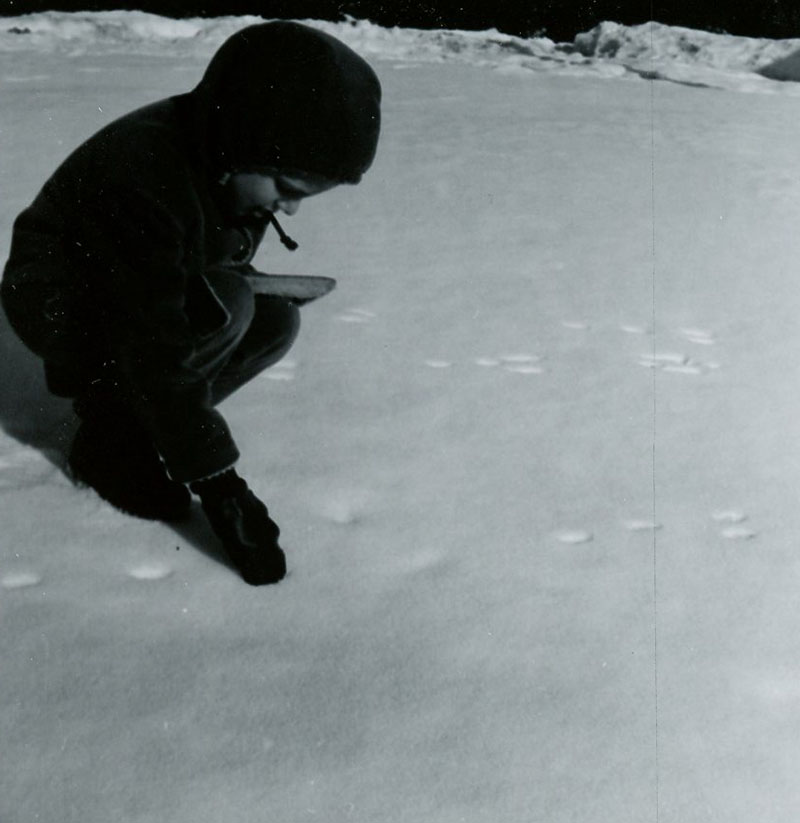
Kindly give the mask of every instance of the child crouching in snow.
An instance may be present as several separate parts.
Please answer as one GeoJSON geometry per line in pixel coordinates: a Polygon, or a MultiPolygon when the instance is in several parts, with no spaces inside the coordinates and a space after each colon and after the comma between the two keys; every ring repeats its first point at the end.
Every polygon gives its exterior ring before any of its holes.
{"type": "Polygon", "coordinates": [[[279,529],[234,467],[240,453],[216,404],[285,355],[299,332],[299,298],[254,294],[247,278],[256,274],[250,263],[270,223],[277,225],[273,213],[295,214],[302,200],[344,183],[356,184],[374,159],[379,131],[381,85],[367,63],[335,38],[297,23],[271,22],[242,29],[221,46],[195,90],[157,102],[118,119],[85,142],[54,172],[30,207],[18,216],[2,284],[2,302],[11,324],[23,342],[43,360],[49,391],[72,399],[81,422],[67,460],[74,478],[129,514],[170,521],[188,517],[193,491],[233,563],[249,584],[273,583],[285,576],[285,557],[278,543],[279,529]]]}

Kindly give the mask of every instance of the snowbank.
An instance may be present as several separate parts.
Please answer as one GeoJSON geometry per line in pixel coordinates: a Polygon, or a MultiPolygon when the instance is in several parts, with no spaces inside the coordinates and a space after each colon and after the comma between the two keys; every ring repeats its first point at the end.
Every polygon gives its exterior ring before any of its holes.
{"type": "MultiPolygon", "coordinates": [[[[176,20],[136,11],[111,11],[78,13],[50,12],[0,19],[0,50],[37,49],[105,52],[114,51],[156,53],[177,49],[193,53],[212,52],[231,34],[242,27],[263,21],[260,17],[247,16],[176,20]]],[[[478,64],[488,58],[499,60],[506,54],[527,56],[544,55],[554,50],[556,44],[545,38],[525,40],[496,32],[432,31],[380,27],[367,21],[353,20],[349,22],[307,21],[318,28],[328,31],[363,53],[398,60],[440,61],[455,56],[478,64]]]]}
{"type": "MultiPolygon", "coordinates": [[[[366,56],[398,62],[434,62],[455,61],[509,70],[527,70],[615,76],[629,72],[651,78],[735,88],[730,78],[757,73],[775,79],[800,79],[800,39],[781,41],[731,36],[652,23],[629,27],[607,21],[576,37],[574,43],[556,43],[547,38],[518,38],[492,30],[478,32],[384,28],[360,19],[342,23],[308,21],[330,32],[366,56]],[[720,81],[720,75],[729,75],[728,82],[720,81]]],[[[35,49],[50,52],[84,53],[203,54],[210,54],[234,31],[263,19],[253,16],[176,20],[140,12],[115,11],[70,13],[50,12],[0,19],[0,51],[35,49]]]]}
{"type": "Polygon", "coordinates": [[[630,27],[611,22],[604,22],[589,31],[576,36],[574,45],[579,52],[589,58],[601,58],[622,63],[630,67],[662,66],[669,63],[700,67],[732,72],[757,72],[767,77],[783,80],[800,80],[800,39],[774,40],[734,36],[665,25],[654,22],[630,27]]]}
{"type": "Polygon", "coordinates": [[[588,32],[576,36],[574,45],[579,52],[587,57],[602,58],[628,63],[651,61],[659,64],[671,61],[733,71],[757,70],[800,49],[800,40],[772,40],[741,37],[665,25],[653,22],[631,27],[605,21],[588,32]]]}

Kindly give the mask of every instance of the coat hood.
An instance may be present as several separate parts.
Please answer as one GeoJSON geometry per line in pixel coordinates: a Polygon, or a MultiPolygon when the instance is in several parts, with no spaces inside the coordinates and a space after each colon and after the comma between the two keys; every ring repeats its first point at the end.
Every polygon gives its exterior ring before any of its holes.
{"type": "Polygon", "coordinates": [[[379,135],[381,86],[373,70],[361,57],[337,39],[321,31],[297,23],[280,21],[247,26],[229,38],[214,55],[199,85],[189,95],[206,130],[206,158],[218,172],[246,171],[266,167],[283,171],[318,175],[337,182],[357,183],[374,159],[379,135]]]}

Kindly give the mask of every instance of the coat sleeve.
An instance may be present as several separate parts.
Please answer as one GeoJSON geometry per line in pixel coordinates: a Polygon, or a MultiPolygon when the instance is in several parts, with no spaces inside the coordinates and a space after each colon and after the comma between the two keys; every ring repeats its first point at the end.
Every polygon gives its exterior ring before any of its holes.
{"type": "MultiPolygon", "coordinates": [[[[85,186],[80,203],[80,227],[76,237],[78,254],[86,254],[86,270],[92,273],[92,292],[97,295],[96,307],[125,386],[132,392],[132,402],[141,420],[149,430],[172,478],[186,483],[227,469],[238,459],[238,451],[223,417],[213,407],[209,382],[193,363],[198,336],[186,311],[187,299],[204,289],[203,214],[192,172],[180,151],[170,141],[148,133],[109,143],[103,157],[117,156],[118,166],[106,161],[87,191],[85,186]]],[[[225,311],[217,304],[220,325],[226,321],[225,311]]]]}

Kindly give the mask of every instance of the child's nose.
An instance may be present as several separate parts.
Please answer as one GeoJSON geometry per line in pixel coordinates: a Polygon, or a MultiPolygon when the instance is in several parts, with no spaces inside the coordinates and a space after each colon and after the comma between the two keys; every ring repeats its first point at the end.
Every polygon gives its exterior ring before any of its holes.
{"type": "Polygon", "coordinates": [[[292,216],[298,211],[300,204],[300,199],[286,198],[282,198],[277,202],[278,209],[288,216],[292,216]]]}

